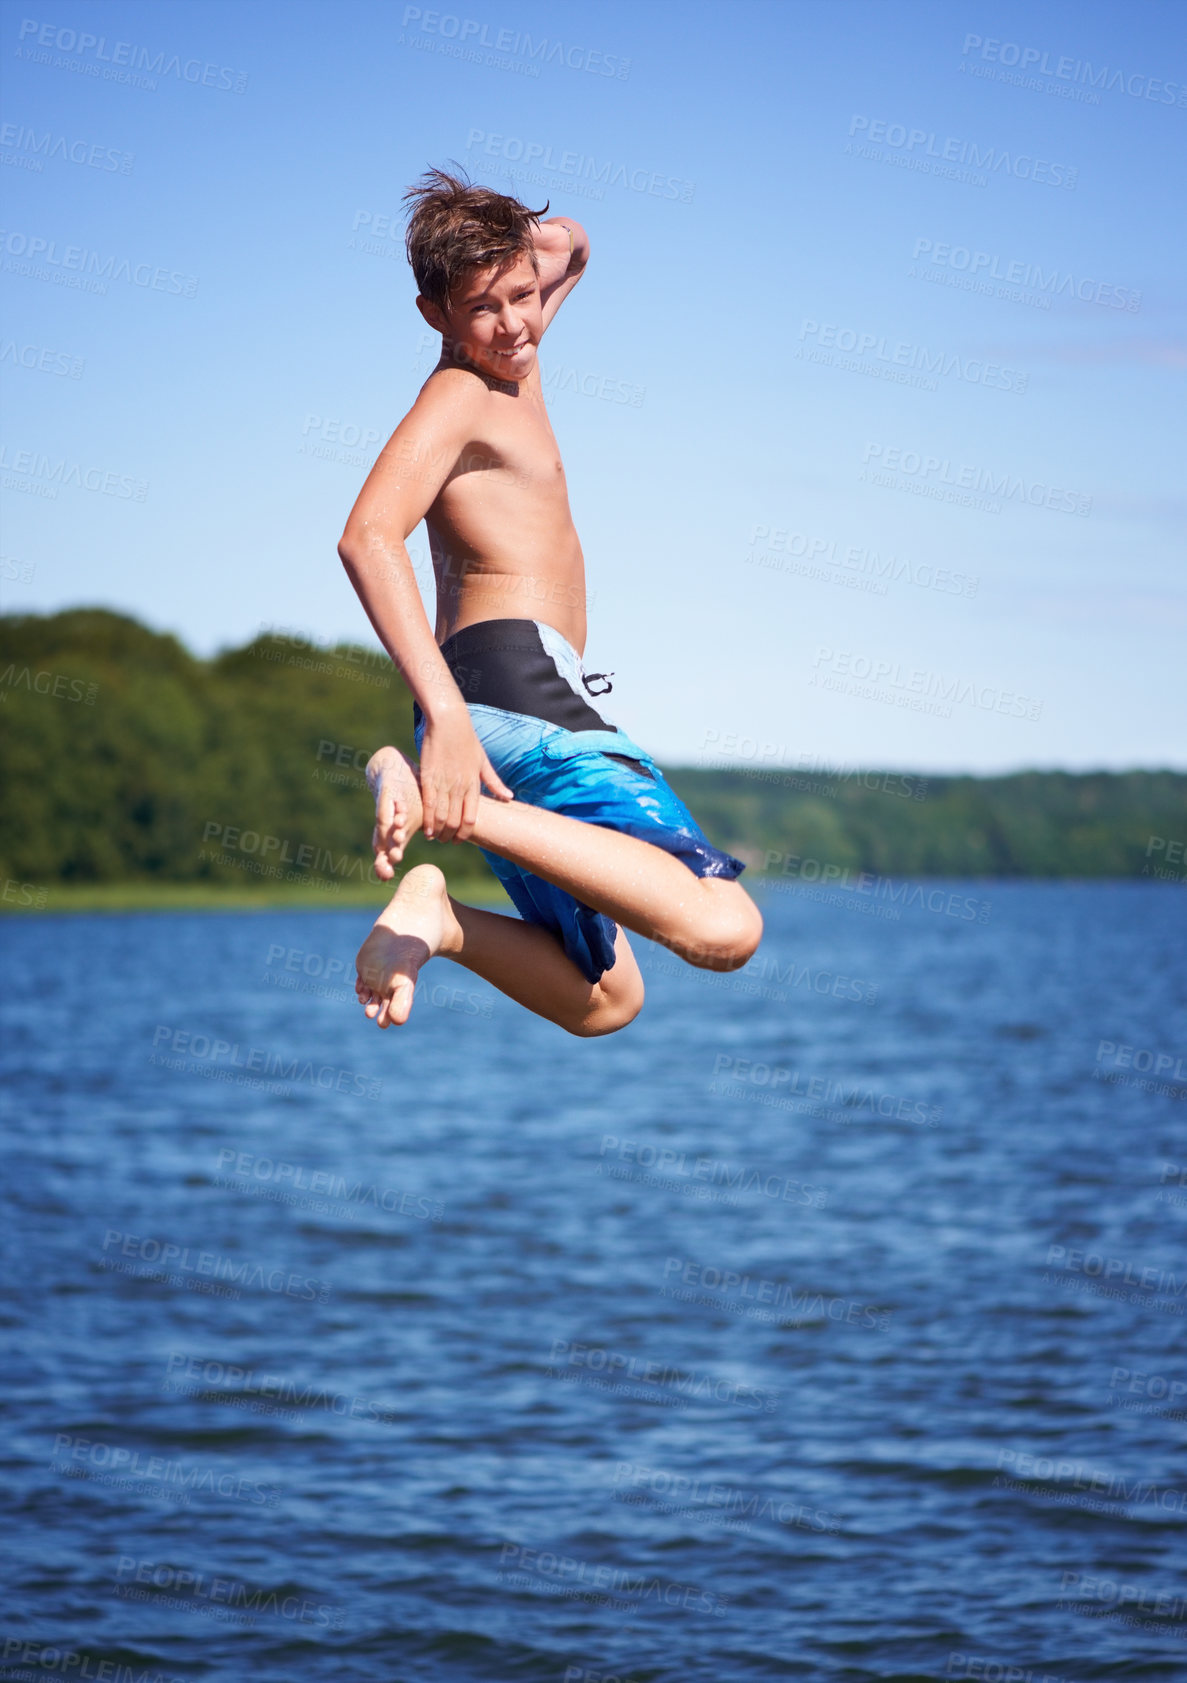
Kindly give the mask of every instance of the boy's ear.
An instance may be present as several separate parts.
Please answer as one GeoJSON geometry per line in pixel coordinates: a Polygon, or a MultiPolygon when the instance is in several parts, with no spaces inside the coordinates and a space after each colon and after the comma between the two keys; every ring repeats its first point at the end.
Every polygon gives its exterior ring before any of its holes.
{"type": "Polygon", "coordinates": [[[418,309],[426,323],[435,331],[445,334],[448,329],[448,324],[444,315],[439,306],[418,295],[415,301],[418,309]]]}

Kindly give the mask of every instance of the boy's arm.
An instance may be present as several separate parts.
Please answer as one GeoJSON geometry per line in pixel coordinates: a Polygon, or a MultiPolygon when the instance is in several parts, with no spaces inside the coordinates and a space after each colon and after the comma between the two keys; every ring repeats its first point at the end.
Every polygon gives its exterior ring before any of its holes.
{"type": "Polygon", "coordinates": [[[471,437],[465,386],[447,376],[429,383],[385,447],[358,496],[338,546],[340,556],[371,623],[424,713],[426,725],[420,764],[425,836],[445,841],[465,840],[473,830],[482,785],[501,800],[514,798],[493,769],[473,729],[464,700],[432,634],[404,540],[428,511],[471,437]]]}
{"type": "Polygon", "coordinates": [[[546,330],[561,304],[581,278],[589,258],[590,244],[584,228],[570,217],[558,217],[537,225],[534,236],[543,313],[543,325],[546,330]]]}

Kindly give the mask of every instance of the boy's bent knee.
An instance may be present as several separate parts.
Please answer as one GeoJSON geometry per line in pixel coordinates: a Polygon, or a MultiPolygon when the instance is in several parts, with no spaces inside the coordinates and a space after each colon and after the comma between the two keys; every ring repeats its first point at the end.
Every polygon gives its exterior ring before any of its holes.
{"type": "Polygon", "coordinates": [[[729,951],[732,961],[730,968],[739,968],[747,963],[757,950],[762,938],[764,926],[762,916],[754,902],[746,896],[742,901],[729,944],[729,951]]]}
{"type": "Polygon", "coordinates": [[[698,938],[690,941],[679,939],[663,943],[693,967],[730,972],[744,966],[757,950],[763,934],[763,920],[758,908],[741,889],[736,898],[731,897],[729,905],[716,906],[697,931],[698,938]]]}
{"type": "Polygon", "coordinates": [[[570,1033],[582,1038],[593,1038],[611,1034],[629,1025],[638,1015],[644,1002],[644,991],[641,978],[615,997],[603,997],[577,1023],[565,1025],[570,1033]]]}

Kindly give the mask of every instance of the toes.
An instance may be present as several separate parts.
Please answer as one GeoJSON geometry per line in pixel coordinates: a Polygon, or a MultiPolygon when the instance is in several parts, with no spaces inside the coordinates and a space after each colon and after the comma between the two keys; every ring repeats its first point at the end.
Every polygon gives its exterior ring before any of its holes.
{"type": "Polygon", "coordinates": [[[411,979],[401,976],[393,979],[389,992],[383,1002],[377,1018],[379,1027],[400,1026],[406,1022],[410,1014],[414,988],[414,983],[411,979]]]}

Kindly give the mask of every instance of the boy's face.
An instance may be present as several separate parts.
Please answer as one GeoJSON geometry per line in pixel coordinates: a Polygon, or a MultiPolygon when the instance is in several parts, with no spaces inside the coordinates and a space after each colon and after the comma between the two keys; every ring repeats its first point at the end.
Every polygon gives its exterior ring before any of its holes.
{"type": "Polygon", "coordinates": [[[501,271],[491,268],[472,271],[465,276],[445,310],[418,298],[418,305],[427,322],[454,347],[454,352],[485,374],[504,381],[521,381],[532,369],[543,328],[539,282],[530,257],[525,253],[501,271]]]}

